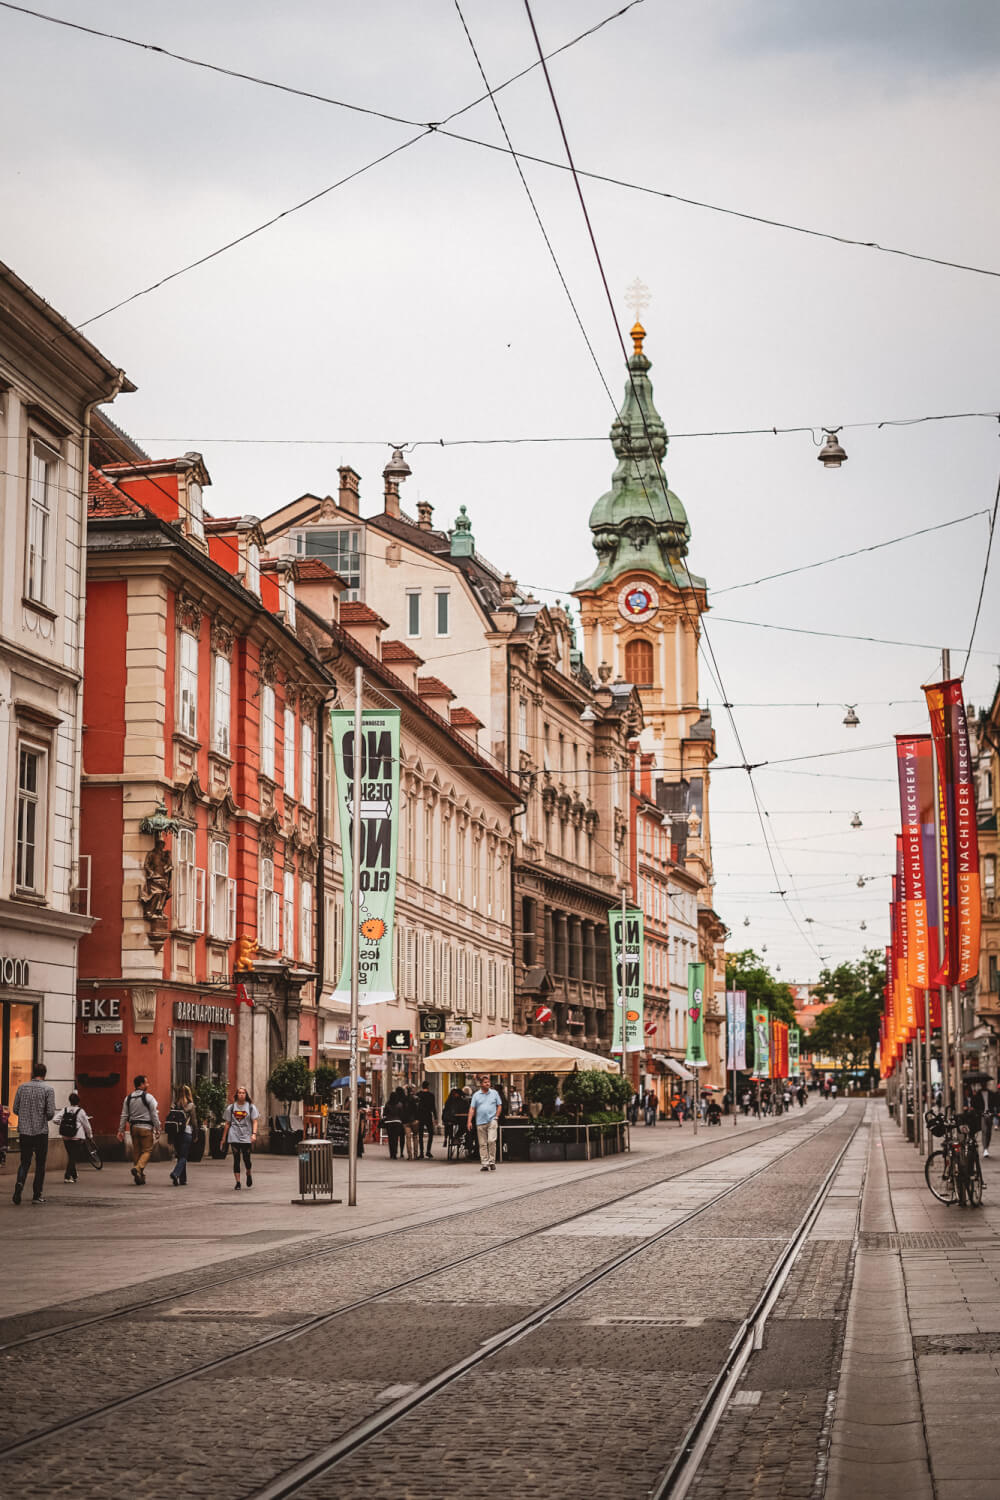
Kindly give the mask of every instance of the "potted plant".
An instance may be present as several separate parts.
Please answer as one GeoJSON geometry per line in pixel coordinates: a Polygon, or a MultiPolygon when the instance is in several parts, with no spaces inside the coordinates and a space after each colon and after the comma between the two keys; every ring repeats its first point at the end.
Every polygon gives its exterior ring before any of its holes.
{"type": "MultiPolygon", "coordinates": [[[[301,1057],[286,1057],[275,1064],[268,1079],[267,1090],[286,1106],[284,1113],[290,1115],[292,1104],[304,1101],[309,1095],[312,1074],[307,1061],[301,1057]]],[[[287,1154],[293,1153],[303,1132],[290,1129],[284,1132],[272,1131],[272,1147],[287,1154]]]]}
{"type": "Polygon", "coordinates": [[[193,1092],[201,1131],[198,1138],[192,1144],[190,1160],[199,1161],[204,1153],[206,1134],[208,1140],[210,1156],[214,1159],[220,1159],[224,1154],[221,1143],[223,1127],[223,1116],[228,1100],[228,1091],[225,1083],[203,1075],[195,1081],[193,1092]]]}

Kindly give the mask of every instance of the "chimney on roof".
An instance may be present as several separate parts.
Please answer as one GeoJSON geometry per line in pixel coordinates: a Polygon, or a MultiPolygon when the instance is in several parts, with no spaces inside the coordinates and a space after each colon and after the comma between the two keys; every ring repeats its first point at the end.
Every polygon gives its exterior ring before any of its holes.
{"type": "Polygon", "coordinates": [[[429,530],[433,529],[432,520],[433,507],[429,502],[423,501],[418,501],[417,506],[418,519],[417,524],[420,529],[429,530]]]}
{"type": "Polygon", "coordinates": [[[411,475],[411,469],[404,459],[401,449],[397,447],[393,451],[391,459],[383,471],[384,489],[384,514],[399,518],[400,508],[399,486],[402,482],[411,475]]]}
{"type": "Polygon", "coordinates": [[[359,474],[349,466],[340,466],[338,470],[340,481],[338,500],[340,508],[354,515],[359,515],[360,495],[359,491],[360,479],[359,474]]]}

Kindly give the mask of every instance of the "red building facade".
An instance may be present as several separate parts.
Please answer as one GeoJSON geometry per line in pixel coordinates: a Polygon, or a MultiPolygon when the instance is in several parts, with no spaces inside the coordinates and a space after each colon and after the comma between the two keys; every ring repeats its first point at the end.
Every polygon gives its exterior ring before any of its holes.
{"type": "Polygon", "coordinates": [[[316,771],[320,716],[333,680],[296,634],[294,565],[261,566],[259,528],[252,518],[216,522],[203,517],[201,491],[210,481],[198,455],[156,463],[97,442],[88,513],[88,600],[84,700],[81,854],[90,858],[90,914],[99,919],[80,951],[77,1033],[77,1084],[100,1137],[114,1133],[124,1092],[141,1072],[163,1107],[177,1086],[207,1075],[231,1089],[244,1082],[263,1103],[269,1067],[278,1056],[304,1054],[314,1061],[317,1033],[315,934],[322,787],[316,771]],[[241,1004],[232,976],[241,956],[253,965],[252,1006],[241,1004]]]}

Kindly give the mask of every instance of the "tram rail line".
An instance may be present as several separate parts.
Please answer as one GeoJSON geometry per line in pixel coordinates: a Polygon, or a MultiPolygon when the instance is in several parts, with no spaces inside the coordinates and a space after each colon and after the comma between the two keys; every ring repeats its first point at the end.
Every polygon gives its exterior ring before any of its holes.
{"type": "MultiPolygon", "coordinates": [[[[812,1142],[830,1126],[825,1126],[785,1152],[645,1239],[612,1257],[529,1313],[488,1339],[473,1351],[381,1410],[371,1414],[340,1437],[251,1493],[247,1500],[287,1500],[306,1493],[311,1483],[330,1474],[338,1464],[386,1432],[430,1399],[489,1361],[492,1357],[535,1330],[600,1283],[736,1193],[798,1149],[812,1142]]],[[[732,1344],[741,1351],[749,1337],[752,1352],[753,1340],[776,1299],[824,1203],[849,1148],[864,1123],[863,1117],[851,1130],[786,1247],[768,1275],[762,1294],[732,1344]]],[[[668,1488],[657,1488],[655,1496],[672,1497],[675,1492],[668,1488]]],[[[713,1392],[724,1379],[722,1374],[712,1388],[713,1392]]],[[[726,1363],[727,1369],[735,1357],[731,1354],[726,1363]]]]}
{"type": "MultiPolygon", "coordinates": [[[[619,1205],[656,1186],[695,1175],[714,1163],[701,1162],[563,1215],[428,1268],[323,1313],[315,1314],[214,1358],[26,1434],[0,1449],[0,1465],[62,1434],[196,1380],[261,1351],[299,1339],[386,1298],[513,1246],[602,1210],[619,1205]]],[[[329,1467],[399,1419],[419,1403],[531,1329],[649,1247],[681,1229],[840,1123],[840,1114],[790,1143],[787,1148],[641,1243],[607,1261],[512,1326],[487,1340],[473,1353],[432,1378],[412,1394],[362,1422],[344,1438],[319,1452],[308,1477],[329,1467]]],[[[142,1311],[193,1293],[172,1293],[70,1326],[72,1330],[142,1311]]],[[[395,1230],[295,1258],[300,1262],[407,1232],[395,1230]]],[[[722,1162],[773,1139],[776,1133],[768,1130],[713,1159],[722,1162]]],[[[199,1286],[197,1293],[250,1278],[248,1272],[199,1286]]],[[[289,1472],[296,1477],[291,1488],[273,1490],[274,1495],[294,1494],[301,1487],[300,1466],[289,1472]]],[[[434,1220],[435,1225],[481,1211],[481,1205],[434,1220]]],[[[529,1199],[547,1190],[541,1187],[508,1201],[529,1199]]],[[[252,1498],[258,1500],[273,1495],[270,1486],[252,1498]]],[[[45,1330],[49,1337],[71,1329],[45,1330]]],[[[37,1334],[18,1342],[31,1343],[37,1334]]],[[[801,1131],[793,1127],[790,1133],[798,1137],[801,1131]]]]}
{"type": "MultiPolygon", "coordinates": [[[[346,1254],[352,1250],[407,1234],[429,1222],[441,1226],[481,1212],[482,1205],[478,1203],[428,1220],[418,1221],[351,1238],[344,1237],[334,1244],[327,1243],[298,1254],[282,1256],[279,1250],[248,1253],[246,1260],[253,1263],[221,1275],[207,1275],[186,1285],[49,1327],[36,1329],[0,1343],[0,1356],[23,1346],[59,1337],[222,1288],[268,1275],[278,1269],[285,1271],[331,1256],[346,1254]],[[264,1255],[272,1256],[266,1265],[260,1263],[264,1255]]],[[[713,1159],[727,1159],[794,1126],[776,1121],[713,1159]]],[[[524,1191],[505,1201],[505,1205],[520,1203],[567,1186],[551,1183],[524,1191]]],[[[670,1181],[700,1168],[690,1167],[666,1172],[657,1182],[670,1181]]],[[[702,1145],[726,1145],[729,1141],[693,1142],[689,1149],[696,1150],[702,1145]]],[[[602,1175],[609,1176],[622,1168],[620,1163],[606,1168],[602,1175]]],[[[628,1190],[626,1197],[656,1184],[644,1183],[642,1187],[628,1190]]],[[[21,1317],[15,1314],[0,1323],[19,1321],[21,1317]]],[[[811,1123],[807,1117],[794,1116],[798,1123],[811,1123]]],[[[608,1203],[620,1201],[617,1196],[608,1203]]],[[[37,1311],[44,1316],[46,1308],[37,1311]]]]}

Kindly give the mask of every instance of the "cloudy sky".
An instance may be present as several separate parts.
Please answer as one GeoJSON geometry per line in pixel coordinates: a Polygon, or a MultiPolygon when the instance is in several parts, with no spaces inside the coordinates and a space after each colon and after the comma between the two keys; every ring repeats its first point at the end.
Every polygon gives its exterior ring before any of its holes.
{"type": "MultiPolygon", "coordinates": [[[[694,529],[689,564],[710,581],[708,633],[748,760],[777,762],[755,773],[788,902],[778,898],[744,772],[719,770],[713,784],[717,908],[738,941],[762,946],[790,980],[884,940],[896,810],[892,733],[925,727],[919,686],[937,675],[940,645],[960,672],[969,644],[1000,460],[995,416],[879,427],[902,419],[1000,411],[996,359],[999,278],[834,242],[676,201],[680,198],[1000,272],[1000,222],[994,165],[1000,59],[1000,9],[984,0],[845,0],[838,8],[816,0],[645,0],[551,61],[551,77],[577,167],[636,186],[582,180],[619,324],[631,323],[623,289],[638,275],[653,295],[645,317],[657,404],[672,437],[666,468],[694,529]],[[971,520],[849,560],[741,589],[748,582],[979,512],[971,520]],[[847,466],[825,472],[812,445],[823,426],[844,426],[847,466]],[[774,436],[684,436],[771,427],[813,429],[774,436]],[[856,703],[861,728],[843,728],[845,704],[856,703]]],[[[426,130],[484,93],[455,0],[284,0],[178,0],[169,7],[110,0],[51,0],[50,14],[353,105],[356,111],[249,83],[0,7],[3,259],[73,321],[82,323],[416,138],[405,149],[236,247],[88,325],[87,332],[139,385],[112,415],[156,455],[199,448],[212,471],[211,508],[265,515],[302,490],[334,491],[337,464],[352,463],[374,512],[389,440],[415,443],[403,504],[429,499],[442,526],[466,503],[480,551],[546,599],[562,595],[593,566],[587,517],[614,467],[607,441],[467,444],[466,439],[605,438],[613,412],[509,155],[426,130]]],[[[625,381],[617,336],[570,176],[557,168],[525,162],[524,173],[606,383],[618,402],[625,381]]],[[[460,0],[488,83],[494,88],[537,58],[522,0],[460,0]]],[[[516,149],[561,162],[564,149],[540,69],[497,95],[516,149]]],[[[992,696],[1000,657],[1000,563],[995,558],[965,682],[972,703],[992,696]]],[[[612,0],[532,0],[535,23],[547,53],[619,9],[612,0]]],[[[716,686],[703,668],[702,695],[714,708],[721,769],[741,759],[716,686]]],[[[503,138],[488,99],[446,127],[494,146],[503,138]]]]}

